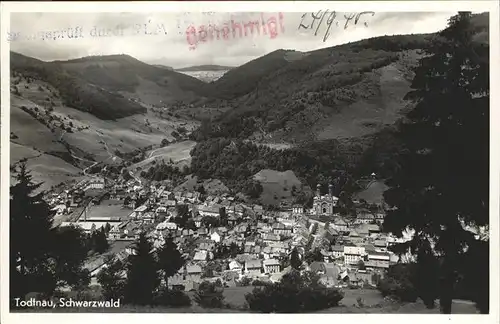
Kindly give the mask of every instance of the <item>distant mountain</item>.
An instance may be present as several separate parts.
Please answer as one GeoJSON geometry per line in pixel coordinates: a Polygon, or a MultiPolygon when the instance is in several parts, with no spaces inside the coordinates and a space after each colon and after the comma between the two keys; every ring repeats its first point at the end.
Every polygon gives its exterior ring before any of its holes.
{"type": "Polygon", "coordinates": [[[158,64],[154,64],[152,65],[159,68],[166,69],[171,71],[175,71],[174,70],[172,67],[158,64]]]}
{"type": "Polygon", "coordinates": [[[175,69],[176,71],[183,72],[187,72],[206,71],[227,71],[233,69],[233,67],[216,65],[200,65],[196,66],[192,66],[183,68],[175,69]]]}
{"type": "Polygon", "coordinates": [[[258,58],[236,68],[230,70],[214,83],[214,90],[219,97],[226,99],[233,99],[253,91],[261,79],[267,76],[271,73],[285,66],[289,63],[284,56],[286,53],[295,51],[278,50],[258,58]]]}
{"type": "MultiPolygon", "coordinates": [[[[304,53],[295,51],[277,50],[231,70],[212,83],[214,96],[227,100],[226,111],[222,116],[203,125],[192,137],[197,140],[219,137],[246,139],[261,142],[296,143],[335,139],[353,139],[376,133],[394,124],[410,106],[404,99],[413,76],[413,70],[424,50],[438,41],[437,33],[416,35],[402,35],[378,37],[304,53]]],[[[487,57],[488,14],[473,15],[472,23],[476,52],[487,57]]]]}
{"type": "Polygon", "coordinates": [[[164,68],[159,68],[142,62],[128,55],[90,56],[72,60],[47,62],[42,61],[13,52],[11,52],[11,69],[16,72],[48,83],[58,90],[66,105],[92,114],[101,119],[115,119],[145,112],[146,108],[130,99],[139,92],[144,93],[144,88],[148,88],[150,93],[154,89],[157,94],[153,101],[161,101],[165,103],[181,100],[188,102],[194,102],[206,94],[203,82],[195,78],[164,68]]]}
{"type": "MultiPolygon", "coordinates": [[[[222,77],[228,71],[224,70],[221,70],[217,71],[187,71],[179,72],[184,74],[198,79],[206,83],[210,83],[215,81],[222,77]]],[[[213,85],[207,85],[207,87],[211,87],[213,85]]]]}

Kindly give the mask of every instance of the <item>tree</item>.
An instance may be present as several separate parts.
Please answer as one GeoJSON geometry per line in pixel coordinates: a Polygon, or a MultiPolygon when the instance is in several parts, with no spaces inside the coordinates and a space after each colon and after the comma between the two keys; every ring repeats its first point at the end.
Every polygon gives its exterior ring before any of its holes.
{"type": "Polygon", "coordinates": [[[25,160],[17,166],[13,167],[11,171],[14,176],[16,183],[10,187],[10,290],[11,296],[23,296],[29,292],[38,292],[48,296],[52,295],[56,288],[63,286],[69,286],[75,289],[81,289],[89,284],[89,272],[83,269],[83,263],[87,255],[87,250],[83,233],[80,229],[72,227],[62,228],[52,228],[53,214],[49,206],[43,199],[44,192],[37,192],[41,184],[33,184],[31,175],[27,169],[25,160]]]}
{"type": "Polygon", "coordinates": [[[109,244],[106,237],[105,229],[101,228],[93,233],[91,237],[93,245],[93,250],[97,253],[101,254],[107,251],[109,247],[109,244]]]}
{"type": "Polygon", "coordinates": [[[124,275],[125,271],[125,265],[118,259],[114,255],[110,255],[106,257],[105,263],[106,265],[97,275],[97,282],[101,285],[103,292],[103,297],[108,300],[111,299],[119,299],[123,298],[125,283],[124,275]]]}
{"type": "Polygon", "coordinates": [[[168,290],[168,278],[176,274],[184,265],[185,261],[181,254],[178,250],[176,245],[173,241],[171,237],[167,237],[163,246],[157,252],[159,268],[163,275],[164,280],[166,289],[168,290]]]}
{"type": "Polygon", "coordinates": [[[299,270],[301,268],[302,262],[299,255],[297,248],[294,248],[291,253],[290,259],[290,263],[293,269],[299,270]]]}
{"type": "Polygon", "coordinates": [[[177,214],[175,218],[174,217],[174,222],[180,226],[178,227],[185,228],[190,215],[189,210],[189,206],[185,204],[181,204],[176,206],[176,210],[177,214]]]}
{"type": "Polygon", "coordinates": [[[82,229],[72,226],[57,228],[54,233],[55,233],[52,251],[55,263],[55,271],[58,282],[58,286],[69,286],[76,290],[80,290],[86,287],[90,284],[90,274],[88,270],[83,268],[84,262],[87,256],[89,250],[85,240],[86,236],[82,229]]]}
{"type": "Polygon", "coordinates": [[[321,252],[320,248],[316,248],[312,251],[308,251],[310,252],[306,253],[305,259],[307,263],[311,264],[311,263],[316,261],[320,262],[324,260],[324,258],[321,252]]]}
{"type": "Polygon", "coordinates": [[[224,301],[225,298],[223,293],[224,289],[221,284],[219,279],[219,282],[213,283],[205,281],[200,284],[198,289],[194,297],[195,301],[202,307],[207,308],[223,308],[225,304],[224,301]]]}
{"type": "Polygon", "coordinates": [[[48,205],[43,199],[43,192],[35,193],[42,183],[34,184],[30,173],[27,169],[25,160],[12,169],[16,183],[10,186],[10,293],[12,298],[22,296],[31,291],[40,292],[49,295],[53,292],[56,286],[56,280],[53,276],[53,265],[50,258],[51,254],[51,244],[54,238],[54,231],[51,230],[53,217],[53,213],[48,205]]]}
{"type": "Polygon", "coordinates": [[[142,305],[151,305],[154,300],[155,294],[160,283],[157,264],[153,253],[152,252],[152,245],[143,232],[139,238],[135,245],[134,252],[129,256],[127,262],[127,279],[124,294],[124,298],[126,303],[142,305]]]}
{"type": "Polygon", "coordinates": [[[197,187],[197,193],[198,191],[201,195],[205,195],[206,193],[206,191],[203,185],[201,185],[197,187]]]}
{"type": "Polygon", "coordinates": [[[366,268],[365,264],[363,260],[359,260],[357,264],[359,270],[365,270],[366,268]]]}
{"type": "MultiPolygon", "coordinates": [[[[389,211],[384,223],[384,230],[400,235],[408,226],[415,231],[414,239],[407,246],[414,254],[430,245],[434,256],[441,259],[439,270],[439,289],[441,313],[451,314],[451,304],[460,258],[475,241],[474,235],[465,229],[463,224],[477,227],[489,225],[489,81],[488,46],[481,46],[472,42],[472,31],[469,12],[462,12],[451,18],[447,27],[426,51],[428,55],[421,59],[411,86],[413,90],[406,97],[416,103],[415,108],[407,114],[407,120],[400,125],[399,136],[405,146],[395,160],[398,167],[395,173],[387,183],[390,189],[384,193],[385,200],[393,209],[389,211]]],[[[482,295],[489,295],[489,285],[485,285],[482,295]]]]}
{"type": "Polygon", "coordinates": [[[267,313],[275,312],[280,313],[291,313],[310,312],[337,306],[344,296],[340,291],[334,288],[328,288],[321,284],[319,275],[311,272],[300,273],[299,271],[293,270],[283,276],[280,282],[266,285],[258,288],[254,288],[252,292],[245,295],[245,298],[251,310],[267,313]]]}

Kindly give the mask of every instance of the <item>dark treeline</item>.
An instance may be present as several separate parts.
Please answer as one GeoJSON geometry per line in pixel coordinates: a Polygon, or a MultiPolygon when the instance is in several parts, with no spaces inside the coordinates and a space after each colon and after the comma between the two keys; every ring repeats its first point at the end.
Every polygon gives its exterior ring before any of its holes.
{"type": "MultiPolygon", "coordinates": [[[[335,140],[312,143],[294,148],[282,150],[276,150],[265,146],[239,140],[233,140],[219,138],[205,141],[197,144],[191,152],[192,160],[191,171],[201,178],[219,178],[231,187],[244,182],[263,169],[271,169],[279,171],[291,170],[309,186],[315,188],[316,184],[334,183],[337,196],[343,190],[351,191],[355,189],[353,178],[362,177],[387,166],[386,161],[390,160],[390,154],[385,155],[381,152],[377,152],[375,148],[363,153],[363,143],[345,144],[335,140]]],[[[382,136],[377,141],[381,140],[386,137],[382,136]]]]}
{"type": "Polygon", "coordinates": [[[425,285],[421,297],[429,308],[433,308],[436,297],[440,299],[441,313],[452,313],[452,298],[456,296],[459,282],[463,283],[460,294],[466,294],[475,302],[482,313],[488,313],[489,301],[489,233],[482,234],[479,229],[489,227],[489,78],[489,53],[487,44],[478,44],[472,37],[471,12],[461,12],[449,19],[448,27],[440,32],[419,62],[407,99],[416,104],[399,126],[397,136],[403,144],[400,152],[394,156],[394,164],[398,166],[386,182],[390,188],[384,194],[384,199],[391,207],[384,221],[384,230],[399,235],[409,227],[416,231],[411,241],[395,246],[401,253],[410,250],[417,257],[416,274],[418,286],[425,285]]]}
{"type": "Polygon", "coordinates": [[[141,171],[141,176],[147,179],[155,181],[159,181],[168,180],[172,181],[175,185],[179,184],[184,178],[184,177],[190,173],[190,170],[188,166],[183,167],[182,169],[174,165],[165,163],[163,160],[159,163],[155,163],[146,171],[141,171]]]}

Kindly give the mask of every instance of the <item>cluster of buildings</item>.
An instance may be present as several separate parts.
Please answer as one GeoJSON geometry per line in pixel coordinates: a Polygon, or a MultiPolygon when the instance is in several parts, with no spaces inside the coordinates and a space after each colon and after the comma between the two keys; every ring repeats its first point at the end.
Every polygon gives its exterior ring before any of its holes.
{"type": "MultiPolygon", "coordinates": [[[[132,252],[130,245],[144,232],[152,242],[155,249],[161,247],[167,237],[172,238],[187,261],[185,266],[167,282],[172,286],[182,286],[189,291],[203,281],[220,279],[227,285],[237,285],[245,279],[278,282],[290,269],[289,261],[292,251],[296,249],[304,263],[304,268],[319,273],[324,283],[330,286],[372,283],[373,273],[382,274],[393,263],[398,261],[398,256],[388,252],[388,247],[398,240],[381,232],[380,227],[384,214],[382,210],[374,213],[367,209],[360,208],[355,218],[344,218],[336,213],[338,198],[333,196],[331,185],[328,196],[321,196],[318,191],[311,210],[300,206],[289,206],[277,211],[268,211],[259,205],[243,203],[228,194],[204,196],[197,192],[176,192],[167,190],[167,186],[160,183],[144,185],[134,180],[109,185],[97,178],[88,183],[84,183],[62,194],[79,213],[77,220],[72,222],[63,222],[60,226],[78,226],[88,233],[104,228],[110,245],[121,244],[126,247],[118,253],[123,257],[132,252]],[[187,211],[189,222],[181,228],[179,220],[181,210],[187,211]],[[327,217],[328,221],[321,221],[318,215],[327,217]],[[217,271],[208,271],[215,263],[217,271]],[[231,253],[219,253],[225,249],[231,253]]],[[[94,259],[88,268],[95,276],[104,264],[104,255],[100,263],[94,259]]]]}

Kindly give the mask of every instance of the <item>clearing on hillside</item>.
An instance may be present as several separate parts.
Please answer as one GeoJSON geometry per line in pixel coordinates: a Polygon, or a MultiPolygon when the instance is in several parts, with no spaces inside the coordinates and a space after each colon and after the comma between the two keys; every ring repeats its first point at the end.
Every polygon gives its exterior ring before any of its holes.
{"type": "Polygon", "coordinates": [[[263,188],[263,191],[260,197],[260,203],[268,205],[278,205],[281,200],[293,199],[293,187],[295,187],[297,194],[301,189],[302,183],[296,176],[293,171],[289,170],[282,172],[266,169],[264,169],[253,176],[254,180],[260,182],[263,188]]]}

